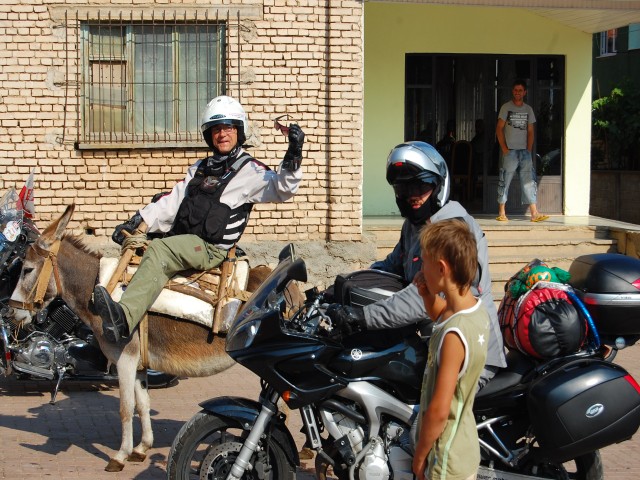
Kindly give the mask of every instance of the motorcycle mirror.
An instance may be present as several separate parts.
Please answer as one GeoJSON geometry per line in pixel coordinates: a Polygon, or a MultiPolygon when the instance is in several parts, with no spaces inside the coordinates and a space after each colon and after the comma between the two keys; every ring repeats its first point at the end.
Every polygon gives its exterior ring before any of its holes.
{"type": "Polygon", "coordinates": [[[286,276],[283,279],[277,286],[276,291],[277,293],[283,292],[289,281],[294,280],[302,282],[307,282],[307,272],[306,265],[303,259],[297,259],[288,267],[286,276]]]}
{"type": "Polygon", "coordinates": [[[295,259],[295,248],[293,244],[289,244],[283,248],[279,254],[278,257],[279,262],[281,262],[289,258],[294,259],[295,259]]]}

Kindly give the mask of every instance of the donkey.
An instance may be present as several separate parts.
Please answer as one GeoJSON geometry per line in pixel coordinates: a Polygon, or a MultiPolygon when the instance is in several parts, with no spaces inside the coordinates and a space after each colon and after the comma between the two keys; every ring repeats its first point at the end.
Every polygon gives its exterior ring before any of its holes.
{"type": "MultiPolygon", "coordinates": [[[[122,471],[125,460],[139,462],[145,460],[147,450],[153,446],[153,435],[150,417],[150,399],[145,383],[145,371],[138,370],[141,357],[139,330],[135,331],[128,341],[114,344],[103,339],[101,318],[94,312],[91,299],[93,288],[99,273],[100,254],[89,248],[80,237],[64,233],[75,207],[72,203],[59,218],[48,226],[27,253],[20,278],[11,299],[16,321],[30,322],[35,309],[32,302],[34,292],[44,293],[42,304],[36,308],[44,308],[57,296],[62,297],[69,306],[92,330],[104,354],[117,368],[120,393],[120,414],[122,426],[122,438],[119,451],[110,459],[105,469],[111,472],[122,471]],[[134,406],[140,416],[142,435],[141,442],[133,448],[133,424],[134,406]]],[[[225,339],[211,333],[211,329],[198,324],[149,312],[148,317],[148,353],[145,367],[181,376],[210,376],[231,367],[234,362],[225,352],[225,339]]],[[[271,269],[267,267],[257,267],[249,272],[249,285],[257,285],[271,269]]]]}

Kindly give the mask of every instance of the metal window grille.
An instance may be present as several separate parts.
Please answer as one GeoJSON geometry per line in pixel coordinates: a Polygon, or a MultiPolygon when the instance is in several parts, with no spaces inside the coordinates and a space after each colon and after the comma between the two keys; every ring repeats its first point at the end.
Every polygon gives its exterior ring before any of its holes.
{"type": "Polygon", "coordinates": [[[67,102],[75,93],[77,101],[75,146],[79,149],[203,147],[199,125],[201,112],[208,100],[229,90],[232,84],[239,84],[239,73],[231,75],[228,58],[229,45],[238,39],[240,21],[231,22],[228,12],[225,18],[210,18],[206,12],[199,17],[197,12],[180,14],[153,11],[146,13],[103,17],[99,14],[93,18],[81,18],[76,13],[75,22],[65,22],[75,30],[65,38],[77,40],[75,45],[67,45],[67,65],[74,65],[74,73],[77,82],[68,81],[66,85],[76,85],[75,92],[67,88],[67,102]]]}

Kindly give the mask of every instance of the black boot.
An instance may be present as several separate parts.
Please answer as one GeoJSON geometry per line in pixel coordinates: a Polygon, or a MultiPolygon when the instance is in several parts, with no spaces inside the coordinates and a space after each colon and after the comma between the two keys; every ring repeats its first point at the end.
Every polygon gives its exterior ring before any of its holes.
{"type": "Polygon", "coordinates": [[[93,297],[93,302],[96,310],[102,319],[103,336],[110,342],[116,343],[122,339],[130,336],[128,323],[123,309],[118,303],[113,300],[108,292],[104,287],[98,285],[94,288],[93,297]]]}

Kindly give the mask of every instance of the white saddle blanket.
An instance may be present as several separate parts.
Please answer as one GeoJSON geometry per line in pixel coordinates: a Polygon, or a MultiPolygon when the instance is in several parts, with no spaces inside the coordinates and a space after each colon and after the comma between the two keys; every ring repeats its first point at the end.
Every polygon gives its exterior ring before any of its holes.
{"type": "MultiPolygon", "coordinates": [[[[211,328],[215,311],[215,307],[209,303],[198,298],[179,292],[164,288],[149,310],[155,312],[181,318],[195,322],[211,328]]],[[[249,264],[247,259],[239,258],[235,263],[234,274],[228,279],[227,292],[240,292],[245,290],[248,282],[249,264]]],[[[228,297],[222,299],[220,331],[227,331],[237,312],[242,303],[238,298],[228,297]]],[[[99,284],[106,286],[118,266],[119,258],[108,258],[102,257],[100,263],[99,284]]],[[[119,281],[112,293],[112,299],[119,301],[125,288],[119,281]]],[[[171,280],[178,283],[187,284],[192,287],[201,288],[181,275],[177,275],[171,280]]],[[[135,273],[136,267],[130,265],[127,269],[127,273],[131,274],[135,273]]],[[[205,293],[215,298],[217,293],[201,289],[205,293]]]]}

